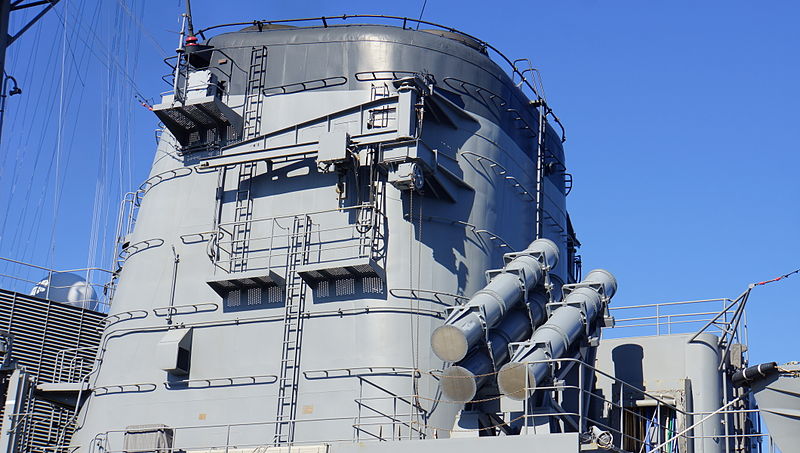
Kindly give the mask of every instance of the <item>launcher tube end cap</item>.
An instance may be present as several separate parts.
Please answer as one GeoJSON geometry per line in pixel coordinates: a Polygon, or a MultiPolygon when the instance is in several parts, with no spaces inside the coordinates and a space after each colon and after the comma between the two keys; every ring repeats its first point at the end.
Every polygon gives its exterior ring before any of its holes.
{"type": "Polygon", "coordinates": [[[516,362],[510,362],[503,366],[498,373],[497,381],[500,393],[514,400],[524,400],[526,397],[526,384],[530,394],[536,386],[536,382],[529,376],[526,380],[527,370],[527,364],[516,362]]]}
{"type": "Polygon", "coordinates": [[[452,325],[446,324],[435,329],[431,336],[431,346],[437,357],[447,362],[457,362],[464,358],[468,352],[469,346],[466,336],[462,330],[452,325]]]}
{"type": "Polygon", "coordinates": [[[442,393],[446,398],[454,402],[460,402],[465,403],[470,401],[475,397],[477,390],[476,378],[474,374],[464,367],[458,366],[453,366],[446,370],[442,374],[440,382],[442,393]]]}

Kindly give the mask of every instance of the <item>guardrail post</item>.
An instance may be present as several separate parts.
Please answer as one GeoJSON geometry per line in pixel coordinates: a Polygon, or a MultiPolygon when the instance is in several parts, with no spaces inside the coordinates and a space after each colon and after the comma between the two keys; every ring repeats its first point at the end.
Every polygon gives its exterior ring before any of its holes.
{"type": "Polygon", "coordinates": [[[231,425],[227,425],[226,428],[226,434],[225,449],[225,453],[229,453],[230,443],[230,437],[231,425]]]}
{"type": "Polygon", "coordinates": [[[660,304],[659,304],[657,305],[656,306],[656,319],[657,335],[661,335],[660,328],[660,304]]]}
{"type": "Polygon", "coordinates": [[[578,419],[579,435],[583,434],[584,428],[584,409],[585,411],[584,402],[584,393],[587,391],[584,389],[585,383],[584,377],[586,370],[584,361],[579,361],[578,394],[578,409],[579,415],[578,419]]]}
{"type": "Polygon", "coordinates": [[[53,275],[52,270],[48,270],[47,283],[47,287],[45,295],[45,299],[50,300],[50,290],[52,286],[52,279],[53,275]]]}

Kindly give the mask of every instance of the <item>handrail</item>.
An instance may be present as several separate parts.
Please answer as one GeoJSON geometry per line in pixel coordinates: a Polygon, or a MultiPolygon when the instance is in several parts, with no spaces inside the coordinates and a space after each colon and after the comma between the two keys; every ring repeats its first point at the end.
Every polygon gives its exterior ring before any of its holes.
{"type": "Polygon", "coordinates": [[[744,398],[744,396],[748,396],[750,392],[747,392],[735,398],[717,410],[707,415],[700,420],[694,423],[680,432],[676,434],[672,437],[653,448],[650,450],[659,450],[671,442],[675,440],[681,436],[687,433],[696,427],[700,425],[712,417],[718,414],[726,409],[730,406],[744,398]]]}
{"type": "MultiPolygon", "coordinates": [[[[65,269],[53,269],[14,259],[0,256],[0,263],[5,263],[4,272],[0,274],[0,278],[9,280],[6,290],[49,300],[51,290],[65,289],[71,287],[72,283],[65,285],[50,284],[54,276],[60,274],[74,274],[82,278],[86,285],[95,292],[96,299],[77,302],[96,303],[100,311],[107,311],[109,304],[107,293],[108,283],[99,283],[98,280],[105,280],[106,276],[98,276],[97,273],[105,274],[110,277],[114,275],[112,271],[98,267],[92,267],[65,269]],[[35,294],[30,293],[34,288],[41,288],[46,286],[45,290],[35,294]],[[40,272],[39,276],[30,277],[30,273],[36,274],[40,272]]],[[[87,309],[89,305],[80,305],[87,309]]]]}
{"type": "Polygon", "coordinates": [[[189,388],[198,388],[191,385],[201,383],[205,384],[205,388],[225,386],[234,386],[264,384],[272,384],[278,381],[278,375],[248,375],[246,376],[234,376],[222,377],[200,378],[186,379],[171,381],[166,381],[162,384],[167,388],[176,388],[183,385],[189,388]],[[223,382],[219,385],[217,382],[223,382]],[[238,381],[245,381],[243,382],[236,382],[238,381]]]}
{"type": "Polygon", "coordinates": [[[105,272],[109,274],[114,273],[111,271],[106,269],[94,267],[81,268],[61,270],[53,269],[36,265],[22,261],[20,261],[4,257],[0,257],[0,260],[10,262],[16,264],[20,264],[29,267],[50,272],[59,273],[75,272],[88,271],[98,271],[105,272]]]}
{"type": "Polygon", "coordinates": [[[344,377],[358,377],[366,375],[405,375],[410,374],[419,377],[421,373],[418,369],[412,367],[400,366],[363,366],[359,367],[333,368],[328,369],[310,370],[303,370],[304,377],[311,380],[316,379],[320,379],[344,377]],[[331,374],[337,374],[332,377],[331,374]]]}
{"type": "MultiPolygon", "coordinates": [[[[37,280],[31,280],[24,278],[8,274],[0,274],[0,277],[7,278],[21,282],[28,283],[35,285],[39,285],[41,283],[41,279],[37,280]]],[[[71,285],[62,286],[56,285],[49,285],[49,289],[62,289],[69,288],[71,285]]],[[[103,288],[105,285],[97,283],[86,282],[92,287],[95,288],[103,288]]],[[[50,271],[53,273],[59,273],[61,272],[55,271],[50,271]]]]}
{"type": "Polygon", "coordinates": [[[713,302],[729,302],[732,300],[728,298],[712,298],[710,299],[704,299],[684,301],[665,302],[659,303],[645,304],[624,306],[620,306],[608,307],[612,310],[637,309],[642,308],[648,308],[660,306],[685,305],[690,304],[695,304],[713,302]]]}
{"type": "MultiPolygon", "coordinates": [[[[676,415],[684,416],[685,423],[676,434],[670,433],[655,440],[635,437],[619,428],[606,425],[601,419],[597,420],[587,415],[584,410],[566,410],[558,405],[552,407],[553,411],[545,413],[530,413],[526,410],[517,419],[504,421],[502,425],[507,425],[519,419],[548,416],[569,418],[581,430],[585,429],[587,423],[615,433],[615,444],[625,439],[644,442],[651,446],[661,442],[650,450],[664,452],[664,447],[677,439],[692,441],[711,438],[730,439],[755,438],[766,434],[754,432],[736,434],[711,434],[702,432],[690,433],[716,415],[734,413],[754,413],[754,409],[731,410],[731,406],[744,399],[746,395],[741,395],[726,402],[718,409],[711,411],[685,411],[662,394],[657,395],[630,384],[578,359],[564,358],[544,361],[577,364],[584,369],[593,371],[597,376],[603,376],[647,399],[655,401],[658,406],[672,409],[676,415]]],[[[430,429],[437,431],[472,431],[476,430],[449,429],[427,425],[425,417],[426,411],[419,404],[419,400],[439,401],[419,394],[399,394],[383,389],[387,395],[371,396],[361,396],[354,401],[357,408],[366,410],[367,414],[359,413],[355,419],[351,416],[300,418],[295,417],[292,421],[300,423],[338,422],[353,420],[353,428],[371,439],[384,440],[397,438],[395,431],[386,437],[382,431],[366,429],[371,426],[405,427],[402,437],[425,433],[430,429]],[[384,406],[373,407],[369,401],[393,400],[397,403],[403,403],[403,408],[388,409],[384,406]],[[422,411],[423,421],[413,420],[415,408],[422,411]]],[[[619,399],[610,400],[589,390],[580,382],[576,385],[566,385],[558,382],[548,386],[537,386],[537,391],[578,391],[590,398],[607,404],[639,420],[650,420],[647,416],[633,411],[619,399]]],[[[170,427],[176,435],[197,430],[223,435],[238,427],[259,427],[272,425],[279,420],[259,421],[206,425],[190,425],[170,427]]],[[[427,372],[405,367],[384,367],[379,366],[306,371],[312,374],[319,373],[323,375],[340,371],[348,375],[355,370],[377,370],[383,368],[423,373],[427,372]]],[[[341,439],[307,440],[290,444],[356,442],[367,440],[363,438],[341,439]]],[[[96,439],[115,445],[117,437],[110,443],[110,434],[125,434],[125,429],[115,429],[99,434],[96,439]]],[[[244,446],[228,436],[222,447],[244,446]]],[[[354,374],[364,384],[372,386],[376,384],[358,375],[354,374]]],[[[188,448],[186,444],[176,444],[175,447],[188,448]]],[[[207,382],[206,378],[191,381],[207,382]]],[[[225,382],[229,378],[219,378],[225,382]]],[[[191,448],[206,447],[198,445],[191,448]]],[[[110,448],[106,451],[117,451],[110,448]]]]}
{"type": "Polygon", "coordinates": [[[693,335],[689,341],[695,341],[702,332],[709,332],[720,336],[718,343],[723,349],[722,358],[726,357],[729,347],[733,340],[746,335],[747,324],[743,322],[744,316],[744,302],[746,303],[747,291],[735,299],[725,298],[717,298],[612,307],[608,307],[616,322],[612,329],[655,327],[658,335],[662,334],[662,326],[667,328],[666,334],[680,333],[693,335]],[[696,327],[683,329],[679,332],[673,332],[671,327],[679,324],[696,325],[703,325],[698,330],[696,327]],[[632,316],[618,317],[624,310],[632,316]],[[629,313],[632,309],[636,313],[629,313]]]}
{"type": "Polygon", "coordinates": [[[158,307],[153,308],[152,310],[155,315],[160,317],[183,314],[192,314],[197,313],[210,312],[218,310],[219,306],[217,303],[211,302],[201,302],[199,303],[187,304],[183,305],[158,307]]]}

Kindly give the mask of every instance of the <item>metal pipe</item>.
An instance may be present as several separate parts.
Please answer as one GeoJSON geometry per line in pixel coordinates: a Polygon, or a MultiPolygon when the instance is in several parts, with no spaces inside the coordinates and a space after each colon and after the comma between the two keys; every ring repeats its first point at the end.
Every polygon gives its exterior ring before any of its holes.
{"type": "Polygon", "coordinates": [[[166,319],[167,324],[172,324],[172,319],[174,307],[175,294],[177,281],[178,266],[180,261],[179,255],[176,251],[174,246],[172,246],[173,260],[173,265],[171,283],[170,297],[167,316],[166,319]]]}
{"type": "Polygon", "coordinates": [[[558,260],[558,249],[555,243],[547,239],[537,239],[523,252],[504,255],[508,261],[505,267],[491,279],[489,283],[472,297],[469,302],[453,311],[442,326],[433,331],[431,338],[431,345],[434,352],[440,359],[449,362],[458,362],[466,356],[470,349],[486,337],[486,330],[498,325],[505,314],[515,305],[524,299],[526,292],[544,283],[545,272],[555,266],[558,260]]]}
{"type": "Polygon", "coordinates": [[[568,295],[562,300],[562,306],[554,310],[546,323],[537,329],[529,340],[516,351],[510,362],[502,367],[498,374],[498,385],[500,392],[514,399],[521,400],[531,393],[549,376],[551,368],[548,360],[562,358],[573,343],[586,334],[586,327],[594,323],[598,316],[602,314],[605,306],[616,291],[617,283],[613,275],[603,269],[597,269],[590,272],[579,285],[570,285],[568,295]]]}
{"type": "Polygon", "coordinates": [[[174,74],[173,87],[173,91],[174,101],[182,102],[183,98],[179,90],[180,76],[181,72],[182,56],[185,52],[185,42],[187,15],[183,13],[182,18],[181,29],[179,35],[179,41],[178,46],[176,49],[177,57],[174,74]]]}

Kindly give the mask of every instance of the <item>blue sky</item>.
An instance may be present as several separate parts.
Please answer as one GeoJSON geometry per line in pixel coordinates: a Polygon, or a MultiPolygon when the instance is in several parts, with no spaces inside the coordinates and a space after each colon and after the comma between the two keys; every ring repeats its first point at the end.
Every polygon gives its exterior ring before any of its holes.
{"type": "MultiPolygon", "coordinates": [[[[765,280],[800,267],[799,151],[800,7],[796,2],[690,1],[452,2],[428,0],[423,19],[456,27],[493,44],[511,58],[530,58],[542,73],[549,102],[567,126],[567,160],[576,182],[567,202],[582,245],[584,268],[603,267],[616,273],[621,286],[613,305],[737,296],[751,282],[765,280]]],[[[108,264],[116,209],[121,196],[145,180],[154,149],[155,116],[137,103],[137,94],[154,102],[168,87],[159,79],[168,69],[160,60],[174,52],[182,0],[66,0],[9,50],[7,71],[18,79],[24,95],[9,98],[0,157],[0,255],[64,269],[108,264]]],[[[754,289],[748,310],[752,362],[798,360],[795,330],[800,314],[800,276],[754,289]]],[[[364,13],[419,17],[422,2],[266,2],[233,0],[193,1],[196,27],[222,22],[364,13]]],[[[11,28],[20,25],[24,14],[16,13],[11,28]]]]}

